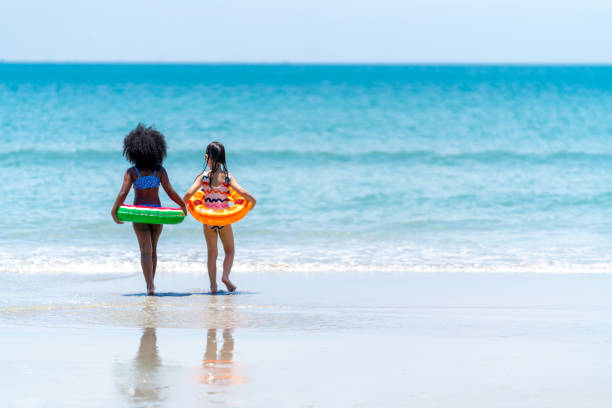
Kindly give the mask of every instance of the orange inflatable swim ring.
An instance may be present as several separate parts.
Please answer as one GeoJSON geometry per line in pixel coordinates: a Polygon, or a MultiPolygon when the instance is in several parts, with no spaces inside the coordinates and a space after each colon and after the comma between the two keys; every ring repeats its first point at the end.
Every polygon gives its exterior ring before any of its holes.
{"type": "Polygon", "coordinates": [[[204,189],[200,189],[188,200],[187,207],[192,216],[198,221],[204,224],[212,226],[225,226],[236,222],[245,217],[247,213],[251,210],[253,206],[251,202],[238,194],[234,189],[230,187],[230,192],[228,196],[228,201],[232,204],[228,208],[222,209],[215,209],[209,208],[204,205],[204,189]]]}

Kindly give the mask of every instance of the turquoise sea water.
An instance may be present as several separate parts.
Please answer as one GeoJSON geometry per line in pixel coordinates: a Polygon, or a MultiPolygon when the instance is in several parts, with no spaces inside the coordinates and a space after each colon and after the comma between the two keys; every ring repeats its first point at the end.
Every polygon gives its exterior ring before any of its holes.
{"type": "MultiPolygon", "coordinates": [[[[109,273],[138,271],[137,244],[130,226],[113,224],[109,212],[128,164],[121,155],[122,139],[138,122],[155,125],[166,137],[169,149],[165,164],[175,189],[182,194],[202,168],[204,147],[214,139],[226,145],[230,171],[258,200],[257,208],[235,227],[237,246],[236,270],[244,272],[263,270],[332,271],[356,270],[435,271],[610,272],[612,244],[612,67],[459,66],[123,65],[36,65],[0,64],[0,205],[0,271],[15,273],[50,272],[109,273]]],[[[191,218],[178,226],[166,226],[160,244],[160,271],[204,270],[205,247],[200,225],[191,218]]],[[[162,203],[172,204],[162,191],[162,203]]]]}

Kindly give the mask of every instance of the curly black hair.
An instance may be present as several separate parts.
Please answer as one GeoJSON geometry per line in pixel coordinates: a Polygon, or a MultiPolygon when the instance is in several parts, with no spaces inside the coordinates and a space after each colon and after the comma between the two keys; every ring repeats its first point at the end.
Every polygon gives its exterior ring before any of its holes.
{"type": "Polygon", "coordinates": [[[162,133],[150,126],[148,127],[140,123],[125,137],[123,145],[123,155],[133,164],[138,168],[149,169],[153,169],[162,165],[163,161],[167,154],[166,149],[166,144],[165,139],[162,133]]]}

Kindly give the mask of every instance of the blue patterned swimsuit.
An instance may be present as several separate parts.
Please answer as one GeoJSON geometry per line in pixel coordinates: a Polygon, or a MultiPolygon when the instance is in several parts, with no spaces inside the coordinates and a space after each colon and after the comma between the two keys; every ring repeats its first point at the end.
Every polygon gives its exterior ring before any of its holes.
{"type": "MultiPolygon", "coordinates": [[[[142,189],[158,188],[161,181],[159,177],[154,174],[159,169],[155,168],[153,174],[146,176],[141,176],[135,165],[133,168],[136,172],[138,176],[133,182],[134,188],[139,190],[142,189]]],[[[146,206],[155,207],[160,207],[160,205],[146,204],[146,206]]]]}

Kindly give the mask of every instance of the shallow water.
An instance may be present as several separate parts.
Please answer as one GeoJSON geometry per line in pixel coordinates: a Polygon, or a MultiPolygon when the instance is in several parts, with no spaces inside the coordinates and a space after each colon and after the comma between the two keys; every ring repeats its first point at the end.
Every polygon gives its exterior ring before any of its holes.
{"type": "MultiPolygon", "coordinates": [[[[464,334],[477,336],[489,332],[503,331],[509,321],[529,316],[529,320],[539,321],[539,315],[551,317],[556,316],[566,321],[556,329],[563,335],[569,335],[574,321],[569,316],[582,314],[605,317],[612,308],[609,298],[611,283],[608,275],[469,274],[346,273],[342,274],[258,273],[235,273],[232,278],[239,288],[235,293],[222,292],[212,297],[207,288],[207,280],[198,274],[159,274],[156,281],[158,295],[153,297],[144,296],[144,282],[140,275],[93,276],[80,274],[55,276],[1,276],[3,290],[0,299],[0,323],[7,325],[77,327],[128,327],[250,329],[297,331],[353,330],[357,331],[410,330],[424,334],[450,334],[460,327],[464,334]],[[498,321],[472,321],[471,311],[480,317],[489,314],[497,316],[498,321]],[[436,321],[457,316],[457,321],[449,321],[432,332],[436,321]]],[[[541,327],[533,326],[534,333],[550,331],[549,324],[541,327]]]]}
{"type": "MultiPolygon", "coordinates": [[[[156,125],[167,137],[169,153],[165,166],[177,191],[184,192],[202,167],[205,144],[216,139],[227,145],[229,171],[259,199],[257,209],[235,226],[238,247],[237,270],[247,271],[430,271],[610,272],[607,254],[611,252],[612,118],[612,67],[419,66],[45,65],[0,64],[0,169],[4,177],[0,187],[0,271],[14,273],[134,272],[136,244],[131,228],[113,224],[108,213],[128,164],[121,156],[122,137],[140,121],[156,125]]],[[[191,220],[165,229],[160,246],[164,269],[173,271],[202,270],[203,241],[199,224],[191,220]]]]}

